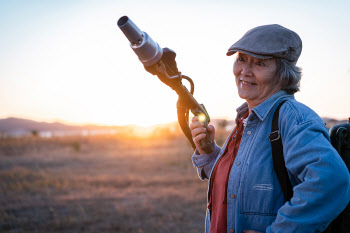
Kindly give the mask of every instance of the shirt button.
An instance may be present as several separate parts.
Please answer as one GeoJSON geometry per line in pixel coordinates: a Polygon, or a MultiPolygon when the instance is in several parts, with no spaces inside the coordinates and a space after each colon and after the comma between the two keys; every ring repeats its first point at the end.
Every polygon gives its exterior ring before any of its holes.
{"type": "Polygon", "coordinates": [[[233,233],[236,231],[234,229],[230,229],[230,232],[233,233]]]}
{"type": "Polygon", "coordinates": [[[242,163],[239,161],[237,161],[236,164],[238,166],[242,163]]]}
{"type": "Polygon", "coordinates": [[[251,131],[247,131],[247,134],[250,135],[251,135],[251,131]]]}
{"type": "Polygon", "coordinates": [[[235,197],[235,196],[236,195],[232,194],[230,195],[233,200],[235,197]]]}

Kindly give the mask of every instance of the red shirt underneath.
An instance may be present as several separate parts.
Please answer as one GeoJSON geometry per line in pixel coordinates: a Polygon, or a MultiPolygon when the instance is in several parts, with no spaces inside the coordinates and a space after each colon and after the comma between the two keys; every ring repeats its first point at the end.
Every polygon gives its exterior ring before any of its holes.
{"type": "Polygon", "coordinates": [[[244,128],[243,123],[243,119],[248,116],[248,111],[242,118],[237,120],[235,128],[224,151],[223,156],[219,160],[213,170],[210,183],[209,190],[210,194],[208,207],[211,212],[211,220],[210,233],[227,233],[227,192],[228,180],[231,169],[238,151],[242,136],[244,128]]]}

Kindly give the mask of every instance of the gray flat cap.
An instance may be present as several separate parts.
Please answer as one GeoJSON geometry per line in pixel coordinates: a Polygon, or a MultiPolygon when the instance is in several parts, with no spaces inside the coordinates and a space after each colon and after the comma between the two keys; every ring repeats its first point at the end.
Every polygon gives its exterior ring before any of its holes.
{"type": "Polygon", "coordinates": [[[288,60],[292,62],[296,62],[301,54],[302,48],[302,42],[298,34],[293,31],[281,26],[277,24],[270,25],[259,26],[250,30],[244,34],[242,38],[232,45],[227,52],[227,57],[237,52],[241,52],[261,59],[278,58],[283,58],[288,60]]]}

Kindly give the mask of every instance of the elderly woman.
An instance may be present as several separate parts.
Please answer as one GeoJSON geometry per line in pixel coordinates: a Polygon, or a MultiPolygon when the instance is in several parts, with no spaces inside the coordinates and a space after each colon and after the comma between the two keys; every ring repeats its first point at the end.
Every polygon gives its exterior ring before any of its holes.
{"type": "Polygon", "coordinates": [[[308,107],[296,101],[293,94],[299,90],[299,83],[301,76],[301,69],[295,65],[302,51],[302,41],[296,33],[279,25],[266,25],[251,29],[239,40],[229,48],[227,55],[237,54],[233,66],[233,72],[239,95],[246,102],[237,109],[236,126],[222,148],[218,147],[214,141],[215,130],[213,126],[203,127],[203,123],[194,117],[190,126],[197,149],[193,157],[193,164],[197,169],[201,179],[209,179],[208,192],[208,207],[206,219],[206,233],[252,232],[301,233],[322,232],[335,217],[344,209],[350,198],[349,173],[343,161],[331,145],[326,127],[318,115],[308,107]],[[290,201],[285,202],[281,188],[273,167],[271,147],[269,136],[271,130],[272,118],[277,106],[285,100],[279,111],[279,128],[283,146],[283,154],[289,178],[293,187],[293,195],[290,201]],[[213,153],[207,154],[200,148],[200,140],[204,138],[206,129],[210,132],[214,148],[213,153]]]}

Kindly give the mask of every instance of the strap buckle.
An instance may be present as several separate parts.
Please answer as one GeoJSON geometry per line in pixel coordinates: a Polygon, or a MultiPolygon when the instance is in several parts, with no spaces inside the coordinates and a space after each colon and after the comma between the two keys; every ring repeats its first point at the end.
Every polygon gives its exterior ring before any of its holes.
{"type": "Polygon", "coordinates": [[[280,134],[279,130],[277,130],[275,131],[270,133],[269,137],[269,141],[272,142],[280,139],[280,134]]]}

